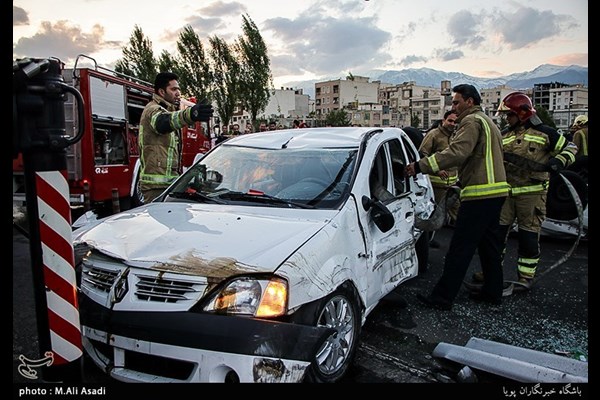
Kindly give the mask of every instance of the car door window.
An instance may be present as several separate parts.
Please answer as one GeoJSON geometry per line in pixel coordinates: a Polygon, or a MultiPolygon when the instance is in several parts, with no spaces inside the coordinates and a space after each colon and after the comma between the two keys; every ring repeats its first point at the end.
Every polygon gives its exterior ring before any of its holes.
{"type": "Polygon", "coordinates": [[[391,160],[393,180],[393,186],[394,184],[393,192],[395,196],[400,196],[407,192],[407,188],[410,186],[408,179],[404,171],[407,164],[405,155],[399,140],[395,139],[389,142],[389,151],[391,160]]]}
{"type": "Polygon", "coordinates": [[[389,173],[388,168],[388,164],[385,145],[380,147],[374,159],[369,176],[369,185],[371,197],[382,202],[389,200],[394,197],[389,187],[388,182],[389,173]]]}

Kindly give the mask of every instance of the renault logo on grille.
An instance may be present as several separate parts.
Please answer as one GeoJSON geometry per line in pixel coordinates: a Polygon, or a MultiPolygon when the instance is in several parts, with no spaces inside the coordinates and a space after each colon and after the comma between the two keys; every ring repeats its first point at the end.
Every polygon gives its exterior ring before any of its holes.
{"type": "Polygon", "coordinates": [[[128,291],[128,279],[129,267],[118,277],[116,281],[111,290],[111,296],[110,298],[111,306],[118,302],[120,302],[128,291]]]}

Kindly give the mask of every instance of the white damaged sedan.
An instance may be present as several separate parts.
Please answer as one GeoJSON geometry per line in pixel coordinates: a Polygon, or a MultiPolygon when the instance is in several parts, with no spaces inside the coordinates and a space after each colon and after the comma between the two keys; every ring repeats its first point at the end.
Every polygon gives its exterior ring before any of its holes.
{"type": "Polygon", "coordinates": [[[436,206],[428,176],[405,177],[403,167],[419,158],[416,148],[401,128],[313,128],[274,131],[236,136],[213,149],[181,175],[155,202],[93,222],[74,231],[80,294],[80,315],[85,352],[114,379],[130,382],[336,382],[348,371],[356,351],[361,327],[378,302],[397,286],[419,274],[418,258],[426,259],[428,248],[427,237],[415,225],[415,219],[428,219],[436,206]]]}

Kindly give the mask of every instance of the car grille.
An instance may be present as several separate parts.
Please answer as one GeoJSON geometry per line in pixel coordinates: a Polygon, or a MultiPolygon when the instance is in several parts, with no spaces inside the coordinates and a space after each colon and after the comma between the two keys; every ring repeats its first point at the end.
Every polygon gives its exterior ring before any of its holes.
{"type": "Polygon", "coordinates": [[[84,292],[101,304],[112,304],[123,301],[128,298],[128,302],[149,304],[167,303],[187,308],[196,303],[202,296],[207,286],[206,277],[179,274],[125,265],[121,261],[93,251],[82,263],[81,286],[84,292]]]}
{"type": "Polygon", "coordinates": [[[87,269],[85,267],[83,271],[82,281],[86,284],[90,285],[96,289],[107,293],[109,292],[118,275],[119,271],[115,270],[108,270],[100,268],[95,267],[87,269]]]}
{"type": "Polygon", "coordinates": [[[148,301],[165,302],[172,303],[181,300],[187,300],[197,297],[197,290],[194,286],[198,283],[181,280],[167,279],[160,277],[137,275],[138,280],[136,284],[136,289],[135,293],[138,299],[148,301]]]}

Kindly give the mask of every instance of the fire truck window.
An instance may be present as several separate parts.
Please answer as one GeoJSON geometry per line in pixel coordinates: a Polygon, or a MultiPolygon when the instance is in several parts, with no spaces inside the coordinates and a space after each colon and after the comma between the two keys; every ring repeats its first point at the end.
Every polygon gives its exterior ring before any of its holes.
{"type": "Polygon", "coordinates": [[[112,165],[127,164],[127,156],[126,151],[127,149],[125,137],[125,125],[96,125],[94,128],[94,153],[95,165],[112,165]]]}

